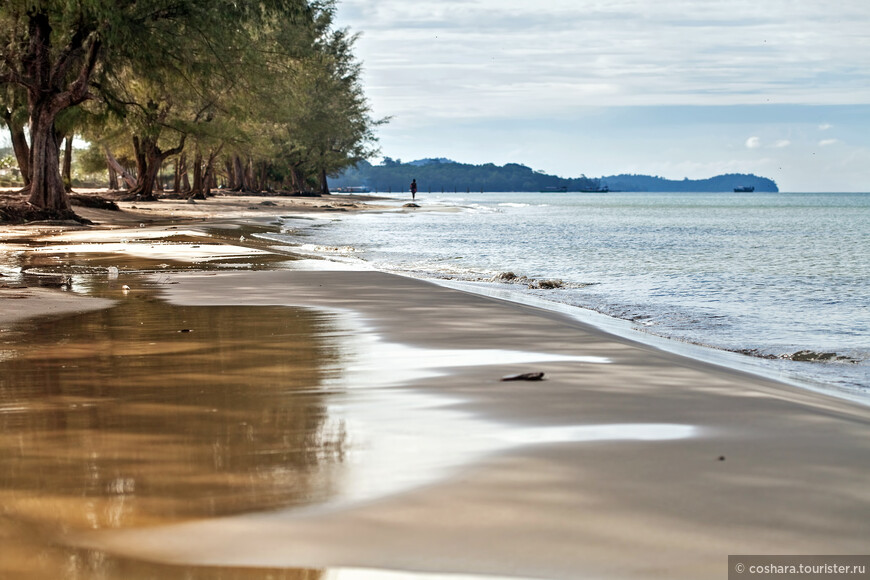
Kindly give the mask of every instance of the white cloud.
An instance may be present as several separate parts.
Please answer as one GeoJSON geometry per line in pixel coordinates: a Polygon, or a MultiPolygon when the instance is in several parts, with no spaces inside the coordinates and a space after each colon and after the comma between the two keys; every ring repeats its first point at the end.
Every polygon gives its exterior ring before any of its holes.
{"type": "Polygon", "coordinates": [[[388,115],[414,115],[413,103],[434,94],[452,93],[454,97],[436,104],[441,117],[511,116],[519,109],[526,113],[563,113],[579,106],[760,104],[775,103],[851,104],[870,103],[870,77],[865,56],[870,46],[865,30],[870,23],[870,4],[864,0],[842,0],[833,8],[827,4],[786,0],[655,0],[548,0],[543,5],[520,0],[343,0],[339,7],[340,24],[363,33],[358,52],[365,65],[375,111],[388,115]],[[469,110],[464,103],[484,98],[485,104],[469,110]]]}
{"type": "MultiPolygon", "coordinates": [[[[797,174],[802,165],[787,162],[810,146],[832,156],[852,147],[870,147],[867,112],[870,108],[870,35],[870,1],[840,0],[835,3],[781,0],[549,0],[542,3],[514,0],[340,0],[337,23],[362,34],[356,53],[363,63],[366,91],[375,117],[391,116],[393,121],[378,130],[384,154],[405,159],[445,156],[468,162],[519,162],[568,175],[623,172],[631,164],[652,162],[654,155],[700,163],[737,157],[741,173],[766,152],[777,159],[766,170],[797,174]],[[626,151],[627,144],[642,141],[656,144],[646,150],[626,151]],[[604,135],[618,134],[609,147],[600,146],[604,135]],[[837,135],[839,146],[830,140],[820,138],[837,135]],[[544,134],[543,125],[558,127],[544,134]]],[[[810,187],[807,175],[801,174],[798,187],[810,187]]],[[[830,180],[817,167],[818,179],[830,180]]],[[[858,186],[866,188],[866,174],[858,186]]]]}
{"type": "Polygon", "coordinates": [[[840,141],[836,139],[825,139],[818,142],[818,146],[824,147],[831,146],[836,144],[840,141]]]}

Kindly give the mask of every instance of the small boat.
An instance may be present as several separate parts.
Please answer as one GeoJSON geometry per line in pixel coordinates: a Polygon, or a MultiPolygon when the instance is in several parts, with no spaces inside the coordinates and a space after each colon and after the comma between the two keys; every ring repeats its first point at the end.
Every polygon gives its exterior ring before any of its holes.
{"type": "Polygon", "coordinates": [[[567,186],[561,186],[557,187],[546,187],[543,189],[539,191],[542,193],[563,193],[567,192],[567,186]]]}
{"type": "Polygon", "coordinates": [[[754,192],[755,188],[754,186],[738,186],[740,187],[736,187],[732,190],[735,192],[754,192]]]}

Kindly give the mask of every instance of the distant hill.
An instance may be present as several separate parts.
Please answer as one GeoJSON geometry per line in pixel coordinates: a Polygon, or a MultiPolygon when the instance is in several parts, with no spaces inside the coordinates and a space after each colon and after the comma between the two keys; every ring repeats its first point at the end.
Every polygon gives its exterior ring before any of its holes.
{"type": "Polygon", "coordinates": [[[654,177],[642,175],[628,175],[624,174],[600,178],[612,190],[634,192],[729,192],[738,187],[754,187],[756,192],[779,192],[775,181],[770,179],[749,174],[726,174],[699,180],[670,180],[660,177],[654,177]]]}
{"type": "Polygon", "coordinates": [[[421,192],[510,191],[537,191],[553,188],[566,187],[570,190],[594,188],[598,187],[598,180],[584,177],[567,179],[534,171],[529,167],[518,164],[499,166],[493,164],[475,165],[459,163],[448,159],[427,159],[404,163],[386,158],[383,164],[376,166],[364,161],[330,180],[331,188],[365,186],[374,192],[391,192],[407,191],[412,179],[417,179],[421,192]]]}
{"type": "Polygon", "coordinates": [[[749,174],[734,174],[722,175],[702,180],[669,180],[659,177],[636,175],[621,175],[598,178],[589,178],[584,175],[574,178],[565,178],[536,171],[524,165],[511,163],[500,167],[493,164],[473,165],[456,162],[445,158],[425,159],[404,163],[386,157],[381,165],[373,165],[365,161],[329,180],[332,188],[367,186],[372,192],[394,192],[407,191],[412,179],[416,179],[421,192],[457,192],[474,191],[503,192],[510,191],[525,192],[559,190],[570,191],[588,191],[608,187],[611,191],[654,192],[682,192],[686,191],[705,192],[731,192],[735,187],[754,186],[757,192],[778,192],[777,184],[769,179],[749,174]]]}

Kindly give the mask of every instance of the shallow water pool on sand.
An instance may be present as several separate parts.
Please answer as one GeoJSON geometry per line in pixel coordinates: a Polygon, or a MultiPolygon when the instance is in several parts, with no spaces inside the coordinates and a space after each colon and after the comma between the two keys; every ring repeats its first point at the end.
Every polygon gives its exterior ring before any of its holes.
{"type": "Polygon", "coordinates": [[[120,301],[116,308],[54,321],[36,321],[5,335],[7,359],[0,362],[0,503],[4,507],[0,527],[0,572],[49,577],[60,568],[66,575],[103,573],[102,558],[53,546],[52,534],[76,529],[106,529],[156,524],[325,501],[336,491],[332,469],[342,462],[346,446],[345,427],[328,413],[323,381],[338,371],[336,346],[322,336],[330,316],[309,310],[249,309],[240,307],[178,308],[141,294],[120,301]],[[16,563],[36,554],[41,556],[17,570],[16,563]],[[47,569],[34,569],[34,561],[47,569]]]}

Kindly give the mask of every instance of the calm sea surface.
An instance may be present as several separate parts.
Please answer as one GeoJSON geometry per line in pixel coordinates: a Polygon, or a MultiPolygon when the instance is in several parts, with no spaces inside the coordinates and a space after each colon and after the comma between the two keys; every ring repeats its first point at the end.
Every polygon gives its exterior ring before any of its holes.
{"type": "Polygon", "coordinates": [[[417,195],[422,209],[389,212],[346,215],[326,221],[287,218],[281,240],[302,249],[350,260],[364,260],[379,269],[426,277],[468,281],[482,287],[498,287],[558,303],[588,309],[631,322],[638,332],[745,354],[773,373],[870,400],[870,194],[774,194],[528,193],[428,194],[417,195]],[[562,281],[557,289],[528,288],[548,280],[562,281]],[[789,358],[825,359],[807,362],[789,358]]]}

